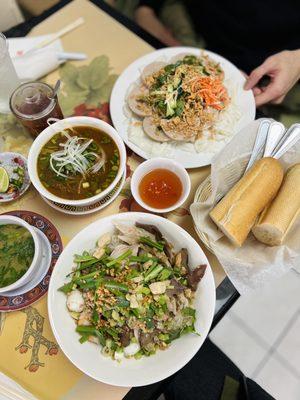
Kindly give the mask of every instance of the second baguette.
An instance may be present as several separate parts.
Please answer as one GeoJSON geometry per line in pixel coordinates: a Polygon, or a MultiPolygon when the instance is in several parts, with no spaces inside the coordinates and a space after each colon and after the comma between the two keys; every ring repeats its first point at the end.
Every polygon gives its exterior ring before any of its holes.
{"type": "Polygon", "coordinates": [[[279,161],[270,157],[259,159],[253,166],[237,183],[227,194],[214,208],[209,215],[216,224],[231,241],[237,246],[241,246],[247,237],[258,216],[266,206],[275,196],[281,184],[283,177],[283,169],[279,161]]]}
{"type": "Polygon", "coordinates": [[[286,235],[300,213],[300,163],[298,163],[288,169],[284,178],[283,183],[276,197],[270,205],[265,209],[252,229],[254,236],[261,242],[271,246],[281,245],[286,235]]]}

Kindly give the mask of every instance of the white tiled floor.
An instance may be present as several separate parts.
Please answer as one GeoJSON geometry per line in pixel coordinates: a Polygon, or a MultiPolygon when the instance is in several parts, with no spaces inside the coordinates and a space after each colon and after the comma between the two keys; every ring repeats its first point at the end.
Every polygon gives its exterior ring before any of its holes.
{"type": "Polygon", "coordinates": [[[236,364],[238,364],[239,360],[243,358],[242,372],[248,376],[250,376],[254,371],[257,365],[262,359],[265,353],[264,348],[261,344],[254,340],[252,336],[232,320],[232,315],[227,318],[223,318],[218,325],[218,329],[225,332],[232,331],[232,335],[226,335],[226,334],[218,336],[218,341],[217,345],[222,349],[226,349],[230,347],[230,359],[236,364]],[[232,326],[234,326],[234,331],[231,330],[232,326]]]}
{"type": "Polygon", "coordinates": [[[271,285],[263,289],[241,297],[221,321],[210,335],[211,340],[228,355],[245,374],[255,380],[277,400],[300,400],[300,274],[292,271],[271,285]]]}
{"type": "MultiPolygon", "coordinates": [[[[286,359],[287,359],[289,363],[294,367],[297,372],[300,380],[300,312],[299,312],[295,321],[293,325],[278,347],[277,352],[286,359]]],[[[300,400],[300,394],[299,397],[300,400]]]]}
{"type": "Polygon", "coordinates": [[[277,359],[273,357],[266,364],[262,369],[255,381],[260,385],[277,400],[300,400],[300,384],[298,380],[286,370],[286,369],[277,359]]]}
{"type": "Polygon", "coordinates": [[[260,290],[244,296],[241,296],[232,309],[235,314],[242,319],[249,328],[254,330],[259,334],[264,341],[267,338],[269,344],[274,343],[276,339],[281,332],[285,323],[289,320],[298,309],[300,305],[300,274],[292,271],[270,285],[260,290]]]}

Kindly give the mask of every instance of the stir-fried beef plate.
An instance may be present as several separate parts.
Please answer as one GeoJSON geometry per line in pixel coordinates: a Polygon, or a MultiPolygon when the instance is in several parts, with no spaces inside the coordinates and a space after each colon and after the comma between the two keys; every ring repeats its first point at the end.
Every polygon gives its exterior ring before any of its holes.
{"type": "Polygon", "coordinates": [[[137,359],[143,356],[150,356],[158,350],[166,350],[172,341],[187,333],[198,334],[195,330],[196,311],[193,307],[193,301],[198,284],[205,274],[206,264],[191,269],[188,263],[188,253],[186,249],[175,252],[172,243],[168,242],[156,226],[137,223],[133,225],[115,223],[115,233],[106,233],[98,239],[96,246],[92,251],[85,251],[80,255],[73,256],[75,265],[68,277],[71,280],[59,289],[67,295],[67,308],[76,322],[76,330],[80,336],[80,342],[90,341],[100,345],[103,354],[116,360],[133,357],[137,359]]]}

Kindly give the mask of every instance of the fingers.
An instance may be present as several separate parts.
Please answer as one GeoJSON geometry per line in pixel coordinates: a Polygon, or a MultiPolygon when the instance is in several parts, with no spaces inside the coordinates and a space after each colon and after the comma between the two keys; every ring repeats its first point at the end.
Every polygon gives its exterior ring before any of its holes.
{"type": "Polygon", "coordinates": [[[279,104],[283,101],[285,96],[291,88],[299,79],[299,71],[297,59],[292,51],[285,51],[271,56],[260,66],[252,71],[244,87],[246,89],[252,89],[255,97],[256,106],[258,107],[266,103],[270,102],[274,104],[279,104]],[[269,84],[265,87],[258,87],[258,83],[264,75],[268,75],[271,80],[269,84]]]}
{"type": "Polygon", "coordinates": [[[262,93],[262,89],[258,87],[254,87],[252,90],[255,97],[256,96],[262,93]]]}
{"type": "Polygon", "coordinates": [[[245,90],[248,90],[253,88],[258,83],[261,78],[269,72],[270,72],[270,68],[269,61],[268,58],[265,62],[258,67],[252,71],[248,78],[244,87],[245,90]]]}
{"type": "Polygon", "coordinates": [[[285,95],[283,95],[278,98],[274,100],[272,100],[272,104],[281,104],[283,101],[285,97],[285,95]]]}
{"type": "Polygon", "coordinates": [[[280,101],[281,97],[283,100],[284,96],[281,90],[276,81],[273,81],[275,82],[269,84],[261,93],[255,96],[256,107],[257,106],[258,107],[266,103],[271,102],[280,101]]]}

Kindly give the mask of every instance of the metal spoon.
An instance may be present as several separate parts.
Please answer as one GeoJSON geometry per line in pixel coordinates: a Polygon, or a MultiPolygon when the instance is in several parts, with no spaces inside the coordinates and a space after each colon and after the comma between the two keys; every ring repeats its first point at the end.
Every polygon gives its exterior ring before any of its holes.
{"type": "Polygon", "coordinates": [[[53,91],[52,98],[55,98],[60,88],[61,82],[61,80],[57,80],[57,81],[54,87],[53,91]]]}
{"type": "Polygon", "coordinates": [[[269,128],[272,122],[268,119],[263,119],[260,123],[257,133],[254,146],[253,147],[251,156],[245,170],[245,173],[252,166],[261,152],[264,148],[266,141],[268,133],[269,128]]]}
{"type": "Polygon", "coordinates": [[[274,149],[272,153],[272,155],[276,154],[288,138],[298,124],[294,124],[290,126],[280,140],[274,149]]]}
{"type": "Polygon", "coordinates": [[[271,156],[274,149],[277,145],[283,136],[285,131],[285,128],[283,124],[279,122],[275,121],[273,122],[272,122],[269,128],[266,143],[264,152],[263,157],[269,157],[271,156]]]}
{"type": "Polygon", "coordinates": [[[294,146],[297,141],[300,140],[300,123],[295,123],[297,124],[292,125],[289,130],[290,131],[288,136],[284,135],[287,137],[278,149],[273,155],[274,158],[278,159],[284,155],[292,146],[294,146]]]}

